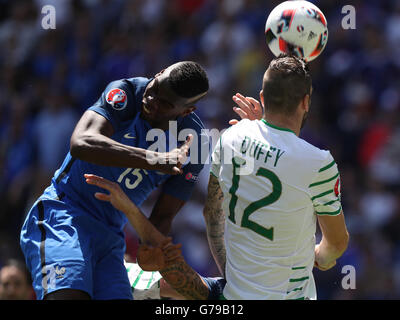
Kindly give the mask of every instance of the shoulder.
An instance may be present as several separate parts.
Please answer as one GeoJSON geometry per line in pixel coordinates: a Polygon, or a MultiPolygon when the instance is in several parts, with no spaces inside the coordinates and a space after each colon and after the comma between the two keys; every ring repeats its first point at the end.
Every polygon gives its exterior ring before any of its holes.
{"type": "Polygon", "coordinates": [[[328,150],[321,149],[315,146],[301,138],[297,137],[296,142],[297,145],[301,151],[303,158],[308,165],[311,166],[314,172],[321,172],[321,169],[330,165],[332,166],[335,165],[337,171],[337,167],[334,159],[330,151],[328,150]]]}
{"type": "Polygon", "coordinates": [[[147,85],[151,80],[147,78],[141,77],[137,77],[135,78],[121,79],[110,82],[107,86],[105,90],[105,94],[106,102],[109,103],[116,99],[115,96],[120,95],[119,99],[124,100],[125,98],[125,105],[141,105],[143,95],[147,85]]]}
{"type": "Polygon", "coordinates": [[[255,121],[247,119],[241,119],[237,124],[233,125],[230,126],[223,130],[223,131],[222,135],[226,135],[231,134],[234,132],[243,132],[243,131],[246,127],[247,131],[250,127],[255,125],[255,121]]]}
{"type": "Polygon", "coordinates": [[[299,137],[296,137],[297,139],[296,143],[303,149],[307,152],[314,157],[320,159],[318,160],[323,161],[328,157],[332,157],[329,150],[320,149],[307,141],[299,137]]]}
{"type": "Polygon", "coordinates": [[[100,114],[112,123],[114,129],[124,122],[132,120],[135,115],[140,111],[144,92],[147,85],[151,80],[143,77],[138,78],[120,79],[112,81],[108,83],[102,94],[95,104],[90,107],[89,109],[100,114]]]}
{"type": "Polygon", "coordinates": [[[300,138],[299,137],[299,142],[303,145],[303,149],[305,153],[304,161],[309,167],[312,171],[312,178],[309,187],[313,187],[313,192],[318,191],[324,191],[323,188],[329,187],[329,183],[333,183],[333,186],[339,178],[339,169],[337,164],[330,151],[321,149],[315,146],[300,138]],[[318,189],[321,187],[322,189],[318,189]]]}
{"type": "Polygon", "coordinates": [[[132,95],[136,95],[137,93],[144,92],[148,83],[152,80],[147,78],[142,77],[138,77],[136,78],[120,79],[109,82],[104,90],[106,94],[110,91],[108,90],[117,89],[121,89],[128,93],[132,95]]]}
{"type": "Polygon", "coordinates": [[[246,119],[241,119],[238,123],[227,128],[222,130],[221,136],[221,141],[230,143],[233,140],[237,139],[244,138],[244,136],[250,134],[255,128],[256,130],[258,125],[257,122],[258,121],[246,119]]]}
{"type": "Polygon", "coordinates": [[[123,79],[119,81],[123,81],[134,93],[144,92],[145,89],[148,84],[152,79],[153,78],[139,77],[135,77],[133,78],[123,79]]]}
{"type": "Polygon", "coordinates": [[[136,78],[121,79],[115,80],[110,82],[106,87],[105,92],[108,97],[110,90],[117,89],[123,90],[126,94],[132,96],[132,97],[139,96],[142,98],[144,92],[147,85],[147,84],[152,80],[147,78],[141,77],[134,77],[136,78]]]}

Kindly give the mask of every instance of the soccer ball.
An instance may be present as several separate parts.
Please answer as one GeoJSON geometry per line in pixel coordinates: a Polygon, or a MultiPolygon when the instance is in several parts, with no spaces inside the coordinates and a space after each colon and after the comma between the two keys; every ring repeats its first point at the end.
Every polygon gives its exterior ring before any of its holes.
{"type": "Polygon", "coordinates": [[[308,62],[313,60],[321,54],[327,44],[328,36],[327,20],[321,10],[313,4],[307,1],[285,1],[274,8],[268,17],[265,28],[267,43],[274,56],[278,56],[282,53],[289,53],[303,59],[308,62]]]}

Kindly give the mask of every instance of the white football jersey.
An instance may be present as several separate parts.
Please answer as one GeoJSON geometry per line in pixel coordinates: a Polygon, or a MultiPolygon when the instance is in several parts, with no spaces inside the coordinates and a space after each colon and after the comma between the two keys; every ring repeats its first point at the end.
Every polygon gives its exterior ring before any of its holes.
{"type": "Polygon", "coordinates": [[[133,263],[124,261],[131,287],[134,300],[161,299],[160,294],[160,280],[162,277],[160,273],[156,271],[146,271],[142,270],[138,263],[133,263]]]}
{"type": "Polygon", "coordinates": [[[224,195],[223,208],[226,215],[225,230],[226,260],[226,278],[227,282],[224,292],[225,299],[244,299],[248,300],[271,299],[316,299],[316,290],[312,272],[315,255],[316,214],[323,215],[337,215],[341,213],[340,190],[340,180],[337,166],[329,151],[321,150],[298,137],[293,131],[277,127],[263,120],[252,121],[244,119],[223,133],[212,154],[211,174],[217,177],[224,195]]]}

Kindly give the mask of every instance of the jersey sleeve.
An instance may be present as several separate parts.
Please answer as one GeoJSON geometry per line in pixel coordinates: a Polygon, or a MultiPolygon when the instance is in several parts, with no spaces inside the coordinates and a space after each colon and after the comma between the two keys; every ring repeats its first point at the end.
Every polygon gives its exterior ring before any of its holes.
{"type": "Polygon", "coordinates": [[[207,133],[199,127],[196,126],[197,137],[196,144],[193,141],[190,152],[194,154],[189,154],[188,163],[182,167],[183,172],[182,174],[174,175],[167,179],[163,186],[163,192],[173,196],[184,201],[188,201],[189,200],[199,178],[199,174],[204,167],[204,165],[209,156],[210,150],[210,139],[207,133]],[[197,145],[197,149],[192,149],[193,145],[197,145]]]}
{"type": "Polygon", "coordinates": [[[135,90],[135,86],[126,79],[118,80],[109,83],[95,104],[88,109],[92,110],[100,114],[110,121],[115,131],[123,122],[133,119],[136,114],[140,111],[142,96],[144,94],[141,94],[135,90]]]}
{"type": "Polygon", "coordinates": [[[337,165],[331,154],[328,151],[328,156],[318,171],[309,187],[311,198],[316,215],[329,215],[334,216],[340,214],[342,209],[341,202],[340,180],[340,176],[337,165]]]}

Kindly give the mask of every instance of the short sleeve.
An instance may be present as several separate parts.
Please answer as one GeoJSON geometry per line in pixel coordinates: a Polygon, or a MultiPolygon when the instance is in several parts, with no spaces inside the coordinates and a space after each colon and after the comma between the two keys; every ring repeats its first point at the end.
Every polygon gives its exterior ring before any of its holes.
{"type": "Polygon", "coordinates": [[[172,176],[164,183],[163,188],[163,192],[170,195],[175,197],[184,201],[188,201],[192,194],[196,184],[199,178],[200,173],[203,168],[203,164],[198,164],[194,165],[192,164],[188,164],[183,168],[183,172],[184,173],[172,176]]]}
{"type": "Polygon", "coordinates": [[[196,139],[197,149],[191,149],[192,154],[189,155],[189,161],[183,168],[183,174],[175,175],[167,179],[163,186],[163,192],[185,201],[189,200],[199,178],[200,173],[204,167],[205,162],[208,158],[210,153],[210,139],[208,135],[204,130],[202,123],[200,123],[198,118],[192,119],[193,123],[186,125],[195,131],[199,139],[196,139]]]}
{"type": "Polygon", "coordinates": [[[316,213],[318,215],[330,215],[332,216],[340,214],[342,209],[341,204],[340,176],[337,165],[331,154],[328,151],[328,156],[319,169],[312,182],[309,186],[309,190],[311,195],[311,199],[316,213]]]}
{"type": "Polygon", "coordinates": [[[117,80],[109,83],[95,104],[88,109],[92,110],[100,114],[110,121],[115,131],[123,122],[132,120],[139,111],[141,107],[141,103],[144,91],[147,84],[150,80],[145,78],[134,78],[128,79],[117,80]]]}

